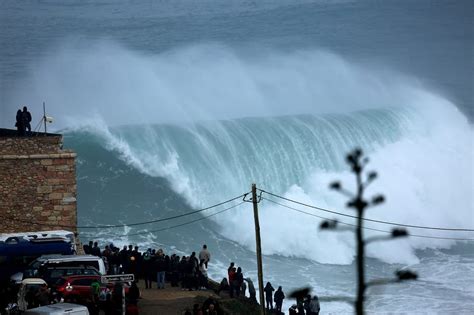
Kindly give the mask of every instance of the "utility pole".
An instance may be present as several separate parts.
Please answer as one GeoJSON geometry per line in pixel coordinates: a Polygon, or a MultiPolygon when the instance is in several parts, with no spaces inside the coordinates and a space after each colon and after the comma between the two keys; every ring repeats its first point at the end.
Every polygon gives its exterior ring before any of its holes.
{"type": "Polygon", "coordinates": [[[263,269],[262,262],[261,245],[260,230],[258,212],[258,204],[256,188],[256,184],[252,184],[252,199],[254,214],[255,227],[256,237],[256,249],[257,257],[258,273],[258,277],[259,295],[261,311],[260,310],[261,315],[265,315],[264,293],[263,288],[264,290],[263,283],[263,269]]]}

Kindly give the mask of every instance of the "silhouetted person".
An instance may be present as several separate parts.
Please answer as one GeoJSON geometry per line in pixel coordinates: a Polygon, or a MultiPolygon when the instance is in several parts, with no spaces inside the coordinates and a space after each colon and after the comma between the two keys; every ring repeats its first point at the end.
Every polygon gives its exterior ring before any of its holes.
{"type": "Polygon", "coordinates": [[[235,289],[237,297],[241,296],[240,295],[240,293],[242,286],[242,284],[244,280],[241,267],[238,267],[235,276],[235,289]]]}
{"type": "Polygon", "coordinates": [[[154,261],[151,255],[151,249],[149,249],[143,254],[142,261],[142,268],[144,272],[145,283],[146,289],[151,289],[152,287],[152,281],[154,277],[154,274],[152,270],[153,268],[154,261]]]}
{"type": "MultiPolygon", "coordinates": [[[[296,315],[298,314],[297,309],[297,305],[293,304],[289,309],[288,311],[290,312],[287,314],[292,315],[296,315]]],[[[302,314],[304,314],[303,312],[302,314]]]]}
{"type": "Polygon", "coordinates": [[[228,276],[230,272],[234,266],[235,265],[234,262],[231,262],[229,267],[228,268],[228,276]]]}
{"type": "Polygon", "coordinates": [[[83,245],[83,249],[85,254],[91,254],[91,251],[93,247],[93,241],[89,241],[89,244],[88,245],[86,244],[83,245]]]}
{"type": "Polygon", "coordinates": [[[132,304],[136,305],[138,302],[139,297],[140,299],[140,291],[136,283],[136,281],[134,281],[129,289],[127,296],[128,300],[129,303],[132,304]]]}
{"type": "Polygon", "coordinates": [[[101,257],[101,251],[99,247],[98,246],[98,242],[94,242],[93,245],[93,246],[90,250],[90,254],[95,255],[93,256],[101,257]]]}
{"type": "Polygon", "coordinates": [[[20,136],[24,136],[25,132],[25,127],[23,121],[23,115],[21,110],[20,108],[17,112],[16,117],[16,121],[15,125],[17,128],[17,134],[20,136]]]}
{"type": "Polygon", "coordinates": [[[273,291],[275,291],[270,282],[267,282],[267,283],[264,289],[266,300],[266,304],[267,308],[273,310],[273,291]]]}
{"type": "Polygon", "coordinates": [[[280,285],[274,295],[275,306],[276,310],[280,313],[281,311],[283,300],[285,299],[285,295],[283,291],[281,286],[280,285]]]}
{"type": "Polygon", "coordinates": [[[241,293],[244,298],[246,295],[247,286],[245,282],[246,281],[242,281],[241,286],[241,293]]]}
{"type": "Polygon", "coordinates": [[[245,281],[247,281],[248,285],[248,287],[250,298],[253,302],[256,302],[256,290],[254,284],[250,278],[246,278],[245,281]]]}
{"type": "Polygon", "coordinates": [[[230,291],[229,289],[230,297],[233,298],[234,296],[234,292],[236,289],[237,284],[236,277],[236,268],[234,267],[233,266],[229,272],[229,281],[230,291]]]}
{"type": "Polygon", "coordinates": [[[304,298],[300,296],[296,298],[298,310],[300,312],[306,312],[306,314],[309,314],[310,312],[310,308],[311,296],[312,295],[308,294],[304,298]]]}
{"type": "Polygon", "coordinates": [[[219,295],[221,291],[226,291],[230,289],[227,279],[228,278],[223,278],[219,285],[219,287],[217,293],[219,295]]]}
{"type": "Polygon", "coordinates": [[[309,307],[309,315],[319,315],[320,309],[320,305],[319,300],[317,295],[316,295],[310,300],[309,307]]]}
{"type": "Polygon", "coordinates": [[[31,133],[31,123],[30,125],[32,118],[31,113],[28,111],[26,106],[24,106],[23,109],[22,114],[22,118],[23,124],[25,129],[28,130],[28,134],[31,133]]]}
{"type": "Polygon", "coordinates": [[[205,313],[206,314],[212,314],[219,313],[218,310],[220,311],[220,307],[218,301],[211,295],[203,302],[202,309],[205,313]]]}
{"type": "Polygon", "coordinates": [[[112,302],[114,313],[115,314],[122,314],[122,303],[123,299],[122,290],[122,286],[120,283],[116,283],[114,286],[114,287],[111,300],[112,302]]]}
{"type": "Polygon", "coordinates": [[[218,313],[214,304],[210,304],[208,309],[205,312],[206,315],[218,315],[218,313]]]}

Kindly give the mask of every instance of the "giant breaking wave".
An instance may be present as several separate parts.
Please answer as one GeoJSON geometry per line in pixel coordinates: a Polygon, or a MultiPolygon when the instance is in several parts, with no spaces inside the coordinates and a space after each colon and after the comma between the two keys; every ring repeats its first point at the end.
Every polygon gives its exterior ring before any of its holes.
{"type": "MultiPolygon", "coordinates": [[[[344,198],[328,191],[328,182],[339,178],[350,188],[353,181],[344,164],[344,155],[355,146],[363,148],[371,157],[370,169],[379,171],[380,178],[367,193],[384,192],[388,203],[366,213],[372,218],[403,223],[433,226],[467,227],[473,208],[473,131],[466,118],[447,100],[415,80],[386,70],[378,70],[370,65],[357,65],[328,52],[311,50],[279,54],[264,50],[255,55],[237,53],[225,47],[213,45],[192,46],[154,56],[141,55],[109,42],[99,42],[87,48],[67,46],[61,48],[58,53],[35,66],[33,79],[27,84],[32,87],[31,98],[46,97],[51,112],[59,114],[73,141],[97,143],[108,151],[109,158],[118,155],[123,162],[122,168],[131,167],[145,176],[166,178],[173,190],[195,207],[205,206],[247,191],[253,181],[262,188],[297,200],[347,213],[344,198]]],[[[316,229],[320,220],[264,202],[260,205],[263,246],[265,253],[308,258],[322,263],[349,264],[353,259],[353,236],[349,233],[321,233],[316,229]]],[[[415,263],[419,260],[412,249],[451,246],[453,241],[411,238],[407,240],[372,246],[367,254],[387,262],[415,263]]],[[[217,232],[251,249],[254,247],[253,218],[248,206],[214,217],[217,232]]],[[[412,231],[418,234],[433,235],[430,231],[412,231]]],[[[443,233],[447,237],[455,237],[459,234],[443,233]]],[[[385,226],[367,225],[376,228],[389,229],[385,226]]],[[[328,215],[305,209],[318,215],[328,215]]]]}

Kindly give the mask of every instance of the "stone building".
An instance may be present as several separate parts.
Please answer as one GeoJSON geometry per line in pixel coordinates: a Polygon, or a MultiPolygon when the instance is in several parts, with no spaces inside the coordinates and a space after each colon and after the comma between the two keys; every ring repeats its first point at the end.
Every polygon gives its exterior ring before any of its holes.
{"type": "Polygon", "coordinates": [[[0,129],[0,233],[35,231],[63,229],[76,232],[77,217],[76,198],[75,153],[70,150],[63,150],[62,145],[62,135],[37,133],[27,137],[17,137],[16,130],[0,129]]]}

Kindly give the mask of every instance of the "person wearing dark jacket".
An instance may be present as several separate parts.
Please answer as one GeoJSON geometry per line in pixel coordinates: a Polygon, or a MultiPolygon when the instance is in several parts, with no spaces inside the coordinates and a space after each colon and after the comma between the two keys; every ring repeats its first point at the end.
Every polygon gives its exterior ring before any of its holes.
{"type": "Polygon", "coordinates": [[[256,302],[256,292],[255,287],[253,281],[249,278],[245,278],[247,279],[243,279],[248,282],[248,288],[250,297],[249,297],[252,302],[256,302]]]}
{"type": "Polygon", "coordinates": [[[153,258],[151,254],[151,249],[150,249],[144,253],[142,259],[142,268],[144,273],[145,283],[145,287],[146,289],[150,289],[152,288],[153,274],[153,270],[152,272],[154,262],[153,258]]]}
{"type": "Polygon", "coordinates": [[[101,257],[101,251],[99,247],[98,246],[98,242],[94,242],[93,246],[90,251],[90,254],[98,257],[101,257]]]}
{"type": "Polygon", "coordinates": [[[284,299],[285,299],[285,295],[283,291],[281,286],[280,285],[274,295],[275,307],[279,315],[279,313],[281,313],[282,304],[284,299]]]}
{"type": "Polygon", "coordinates": [[[29,134],[31,131],[31,123],[30,125],[32,118],[31,113],[28,111],[26,106],[23,107],[22,117],[23,125],[24,129],[27,129],[29,134]]]}
{"type": "Polygon", "coordinates": [[[179,277],[181,281],[182,285],[182,289],[188,288],[188,284],[187,269],[188,263],[186,259],[186,256],[182,256],[180,263],[178,265],[178,269],[179,277]]]}
{"type": "Polygon", "coordinates": [[[230,290],[229,288],[230,297],[233,298],[234,296],[234,292],[236,289],[236,268],[234,267],[232,267],[229,272],[229,282],[230,290]]]}
{"type": "Polygon", "coordinates": [[[193,286],[193,264],[188,257],[183,256],[181,264],[182,274],[183,274],[182,283],[182,287],[191,291],[193,286]]]}
{"type": "Polygon", "coordinates": [[[235,287],[237,297],[239,297],[243,281],[244,281],[244,277],[243,276],[241,267],[238,267],[237,271],[235,275],[235,287]]]}
{"type": "Polygon", "coordinates": [[[140,291],[135,281],[133,281],[126,296],[127,300],[128,298],[128,303],[136,305],[137,304],[140,297],[140,291]]]}
{"type": "Polygon", "coordinates": [[[267,309],[269,309],[273,310],[273,291],[275,291],[270,282],[267,282],[267,283],[264,289],[266,299],[266,303],[267,309]]]}
{"type": "Polygon", "coordinates": [[[164,256],[157,256],[155,262],[155,268],[157,275],[157,288],[160,289],[164,289],[165,287],[165,277],[167,268],[164,256]]]}
{"type": "Polygon", "coordinates": [[[228,283],[227,278],[223,278],[219,285],[219,287],[217,293],[219,296],[221,291],[228,291],[230,288],[228,283]]]}
{"type": "Polygon", "coordinates": [[[16,117],[16,121],[15,125],[17,128],[17,132],[19,136],[23,136],[25,133],[25,128],[24,126],[22,112],[20,108],[17,112],[16,117]]]}

